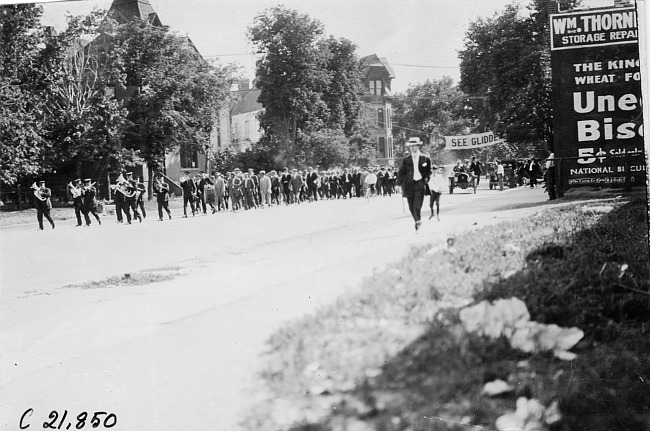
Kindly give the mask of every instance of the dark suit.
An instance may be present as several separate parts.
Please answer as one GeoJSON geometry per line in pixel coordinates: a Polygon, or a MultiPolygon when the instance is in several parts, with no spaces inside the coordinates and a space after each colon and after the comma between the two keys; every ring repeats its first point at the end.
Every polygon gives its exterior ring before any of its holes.
{"type": "Polygon", "coordinates": [[[97,222],[101,225],[101,221],[96,211],[97,206],[96,193],[97,193],[95,187],[91,185],[84,186],[83,200],[84,214],[86,225],[91,225],[91,220],[88,214],[92,214],[95,218],[97,222]]]}
{"type": "Polygon", "coordinates": [[[346,195],[350,198],[352,197],[351,192],[353,184],[353,175],[349,173],[343,173],[340,178],[340,185],[342,189],[344,198],[346,197],[346,195]]]}
{"type": "Polygon", "coordinates": [[[154,184],[154,191],[156,194],[158,210],[159,220],[163,220],[163,210],[164,208],[169,218],[171,219],[171,213],[169,209],[168,203],[169,199],[169,186],[164,182],[160,182],[156,181],[154,184]]]}
{"type": "Polygon", "coordinates": [[[39,194],[40,198],[35,194],[35,205],[37,212],[37,219],[39,227],[39,230],[43,230],[43,217],[45,217],[50,223],[54,230],[55,225],[51,217],[50,212],[52,206],[50,196],[51,198],[51,190],[48,188],[39,188],[37,192],[39,194]]]}
{"type": "Polygon", "coordinates": [[[184,216],[187,217],[187,205],[189,202],[191,209],[193,217],[196,213],[194,202],[197,192],[196,185],[191,178],[187,178],[180,183],[183,191],[183,208],[184,216]]]}
{"type": "Polygon", "coordinates": [[[291,178],[292,178],[290,173],[286,172],[282,174],[280,182],[282,186],[282,190],[285,203],[286,204],[288,205],[291,201],[290,196],[291,195],[290,186],[291,178]]]}
{"type": "Polygon", "coordinates": [[[244,205],[245,209],[256,208],[257,206],[255,202],[255,198],[254,197],[256,188],[254,180],[249,177],[243,180],[243,185],[244,205]]]}
{"type": "Polygon", "coordinates": [[[416,168],[413,163],[413,159],[411,155],[405,157],[399,170],[398,174],[399,182],[402,188],[402,195],[407,198],[409,209],[415,222],[419,222],[421,218],[420,213],[425,195],[429,195],[428,182],[432,173],[431,160],[421,153],[418,159],[417,168],[422,178],[418,181],[414,181],[414,173],[416,168]]]}
{"type": "Polygon", "coordinates": [[[313,198],[316,202],[318,200],[317,185],[318,175],[316,172],[312,172],[307,174],[306,179],[307,188],[309,198],[313,198]]]}

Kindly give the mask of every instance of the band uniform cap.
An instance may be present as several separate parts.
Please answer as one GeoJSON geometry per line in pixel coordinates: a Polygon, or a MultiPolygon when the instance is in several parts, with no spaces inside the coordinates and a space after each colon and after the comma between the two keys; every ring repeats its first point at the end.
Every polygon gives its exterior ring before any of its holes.
{"type": "Polygon", "coordinates": [[[89,178],[86,179],[84,179],[84,182],[90,182],[93,180],[89,178]]]}
{"type": "Polygon", "coordinates": [[[258,173],[261,174],[265,174],[267,173],[263,170],[262,170],[258,173]]]}
{"type": "Polygon", "coordinates": [[[39,184],[45,184],[45,181],[43,180],[38,180],[40,181],[37,181],[37,184],[41,185],[39,184]]]}
{"type": "Polygon", "coordinates": [[[407,146],[422,145],[423,145],[423,143],[420,139],[419,137],[411,137],[406,144],[407,146]]]}

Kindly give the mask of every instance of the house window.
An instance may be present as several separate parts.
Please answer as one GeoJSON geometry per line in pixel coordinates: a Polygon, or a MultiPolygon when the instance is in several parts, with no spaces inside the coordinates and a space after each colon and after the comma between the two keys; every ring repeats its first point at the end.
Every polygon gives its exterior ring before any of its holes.
{"type": "Polygon", "coordinates": [[[392,128],[391,108],[387,108],[387,120],[388,128],[392,128]]]}
{"type": "Polygon", "coordinates": [[[383,128],[386,126],[385,119],[385,111],[383,108],[379,108],[377,111],[377,116],[378,124],[377,122],[378,127],[383,128]]]}
{"type": "Polygon", "coordinates": [[[387,157],[389,158],[393,158],[393,140],[392,136],[389,136],[388,138],[388,142],[387,157]]]}
{"type": "Polygon", "coordinates": [[[381,95],[383,90],[382,81],[380,80],[372,80],[370,81],[369,82],[369,88],[370,94],[375,95],[381,95]]]}
{"type": "Polygon", "coordinates": [[[386,158],[386,138],[384,137],[379,137],[378,140],[378,157],[381,158],[386,158]]]}
{"type": "Polygon", "coordinates": [[[198,168],[198,151],[192,150],[186,149],[188,150],[181,150],[180,158],[181,160],[181,168],[185,169],[188,168],[198,168]]]}

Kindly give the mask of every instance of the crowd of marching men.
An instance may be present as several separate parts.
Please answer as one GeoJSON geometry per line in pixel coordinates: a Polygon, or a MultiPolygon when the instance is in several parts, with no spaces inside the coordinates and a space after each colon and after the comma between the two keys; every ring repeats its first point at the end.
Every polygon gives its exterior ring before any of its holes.
{"type": "MultiPolygon", "coordinates": [[[[274,170],[266,173],[263,169],[256,173],[251,168],[244,172],[237,168],[225,174],[218,172],[213,175],[199,173],[192,178],[187,170],[180,180],[180,186],[183,192],[183,217],[188,217],[188,205],[192,215],[211,212],[248,210],[276,205],[292,205],[326,199],[348,199],[370,196],[390,196],[396,192],[396,172],[392,167],[352,168],[319,172],[311,167],[304,171],[286,168],[280,173],[274,170]]],[[[135,179],[130,171],[119,175],[115,183],[110,186],[115,207],[117,222],[129,224],[134,220],[141,222],[147,216],[144,201],[146,186],[141,178],[135,179]]],[[[75,179],[67,185],[68,193],[72,195],[77,226],[91,226],[93,219],[101,226],[101,221],[98,212],[97,189],[91,179],[75,179]]],[[[31,187],[34,194],[39,230],[43,230],[43,218],[48,219],[53,229],[55,225],[50,215],[51,207],[51,190],[45,186],[45,181],[37,181],[31,187]]],[[[163,175],[154,177],[153,190],[157,201],[159,222],[163,220],[164,213],[172,219],[169,203],[170,188],[163,175]]]]}
{"type": "MultiPolygon", "coordinates": [[[[243,173],[238,167],[224,175],[218,172],[211,176],[201,172],[192,178],[187,170],[180,180],[180,185],[183,191],[183,217],[188,217],[188,205],[192,215],[209,212],[246,210],[269,207],[275,205],[290,205],[327,199],[348,199],[379,195],[391,195],[395,193],[395,173],[392,167],[358,168],[347,168],[340,171],[318,171],[310,167],[304,171],[284,169],[280,174],[275,169],[268,172],[261,170],[256,174],[252,168],[243,173]]],[[[168,207],[169,187],[160,174],[154,181],[154,192],[157,196],[159,221],[163,219],[163,209],[171,219],[168,207]]]]}

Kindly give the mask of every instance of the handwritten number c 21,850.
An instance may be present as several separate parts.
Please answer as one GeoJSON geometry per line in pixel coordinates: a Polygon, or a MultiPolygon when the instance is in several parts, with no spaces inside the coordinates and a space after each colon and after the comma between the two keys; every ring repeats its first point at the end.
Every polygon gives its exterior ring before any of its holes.
{"type": "MultiPolygon", "coordinates": [[[[91,417],[89,412],[81,412],[73,419],[66,421],[69,412],[65,409],[62,414],[53,409],[48,416],[49,420],[42,423],[42,429],[70,430],[73,426],[74,429],[93,428],[104,428],[109,429],[113,427],[117,424],[117,417],[114,413],[102,412],[93,412],[91,417]]],[[[19,426],[22,431],[30,427],[29,419],[35,411],[31,408],[24,412],[21,417],[19,426]]]]}

